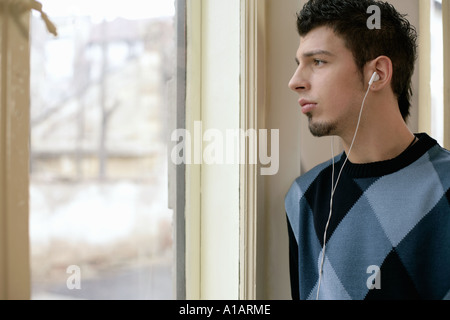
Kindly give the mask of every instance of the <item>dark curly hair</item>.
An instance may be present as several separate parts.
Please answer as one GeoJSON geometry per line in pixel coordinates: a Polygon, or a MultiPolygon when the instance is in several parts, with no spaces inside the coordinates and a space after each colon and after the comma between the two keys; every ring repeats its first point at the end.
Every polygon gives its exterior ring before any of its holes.
{"type": "Polygon", "coordinates": [[[370,0],[309,0],[297,15],[297,28],[300,36],[304,36],[312,30],[321,26],[328,26],[339,36],[343,39],[347,47],[353,54],[355,62],[361,73],[366,63],[382,55],[389,57],[393,65],[392,89],[398,100],[400,111],[405,122],[410,114],[412,90],[411,80],[414,70],[415,62],[417,58],[417,33],[415,28],[410,24],[405,15],[401,14],[390,4],[386,2],[370,0]],[[371,5],[376,5],[381,11],[381,29],[368,29],[367,20],[372,15],[366,12],[371,5]]]}

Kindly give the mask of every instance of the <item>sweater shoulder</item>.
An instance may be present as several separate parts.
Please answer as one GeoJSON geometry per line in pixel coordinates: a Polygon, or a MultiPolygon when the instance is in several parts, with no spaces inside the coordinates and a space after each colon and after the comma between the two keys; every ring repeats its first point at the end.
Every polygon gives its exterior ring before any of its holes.
{"type": "MultiPolygon", "coordinates": [[[[289,190],[286,195],[285,200],[285,207],[286,213],[290,222],[292,223],[297,220],[300,209],[300,203],[305,194],[314,181],[320,178],[321,174],[332,165],[333,159],[322,163],[295,179],[291,185],[289,190]]],[[[338,162],[342,155],[338,155],[334,160],[336,164],[338,162]]]]}
{"type": "Polygon", "coordinates": [[[447,193],[450,189],[450,151],[443,148],[437,145],[428,151],[429,160],[432,164],[434,169],[440,180],[444,189],[447,193]]]}
{"type": "MultiPolygon", "coordinates": [[[[321,173],[332,165],[332,160],[329,160],[318,165],[312,169],[303,174],[294,180],[290,187],[290,188],[286,196],[286,199],[291,197],[298,198],[299,191],[302,196],[309,187],[321,174],[321,173]]],[[[335,162],[339,161],[339,156],[335,158],[335,162]]]]}

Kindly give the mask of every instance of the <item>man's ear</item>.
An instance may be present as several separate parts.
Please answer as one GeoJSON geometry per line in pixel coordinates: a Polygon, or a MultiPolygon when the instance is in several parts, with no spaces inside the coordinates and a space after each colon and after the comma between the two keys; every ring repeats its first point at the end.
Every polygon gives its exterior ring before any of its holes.
{"type": "Polygon", "coordinates": [[[373,60],[366,65],[365,70],[365,80],[366,78],[368,83],[372,76],[374,72],[377,72],[379,79],[371,85],[371,90],[378,91],[383,89],[390,85],[392,79],[393,71],[393,67],[392,62],[390,58],[386,56],[380,56],[373,60]]]}

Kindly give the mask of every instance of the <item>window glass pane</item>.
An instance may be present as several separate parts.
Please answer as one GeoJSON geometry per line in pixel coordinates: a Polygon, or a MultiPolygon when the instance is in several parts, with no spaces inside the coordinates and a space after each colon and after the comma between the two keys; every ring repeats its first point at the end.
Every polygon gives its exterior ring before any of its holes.
{"type": "Polygon", "coordinates": [[[125,1],[91,0],[42,0],[43,8],[58,29],[58,37],[48,34],[39,15],[33,14],[31,24],[31,163],[30,190],[30,228],[32,275],[32,299],[173,299],[173,281],[172,210],[168,210],[167,151],[166,143],[168,108],[166,84],[173,77],[174,47],[174,0],[125,1]]]}

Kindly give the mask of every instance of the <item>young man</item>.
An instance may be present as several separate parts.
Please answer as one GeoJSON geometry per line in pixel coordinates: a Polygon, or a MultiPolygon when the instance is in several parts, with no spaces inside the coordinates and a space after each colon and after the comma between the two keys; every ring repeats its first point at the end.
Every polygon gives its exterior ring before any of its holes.
{"type": "Polygon", "coordinates": [[[416,32],[409,22],[388,3],[365,0],[311,0],[302,8],[297,20],[300,42],[296,57],[298,66],[289,84],[290,88],[298,93],[301,110],[308,118],[310,131],[315,136],[340,136],[344,149],[342,154],[304,174],[294,182],[285,199],[290,245],[291,286],[293,299],[450,299],[450,152],[442,148],[426,134],[413,134],[406,125],[410,106],[411,82],[416,56],[416,32]],[[380,29],[368,27],[368,8],[374,5],[380,9],[380,29]]]}

